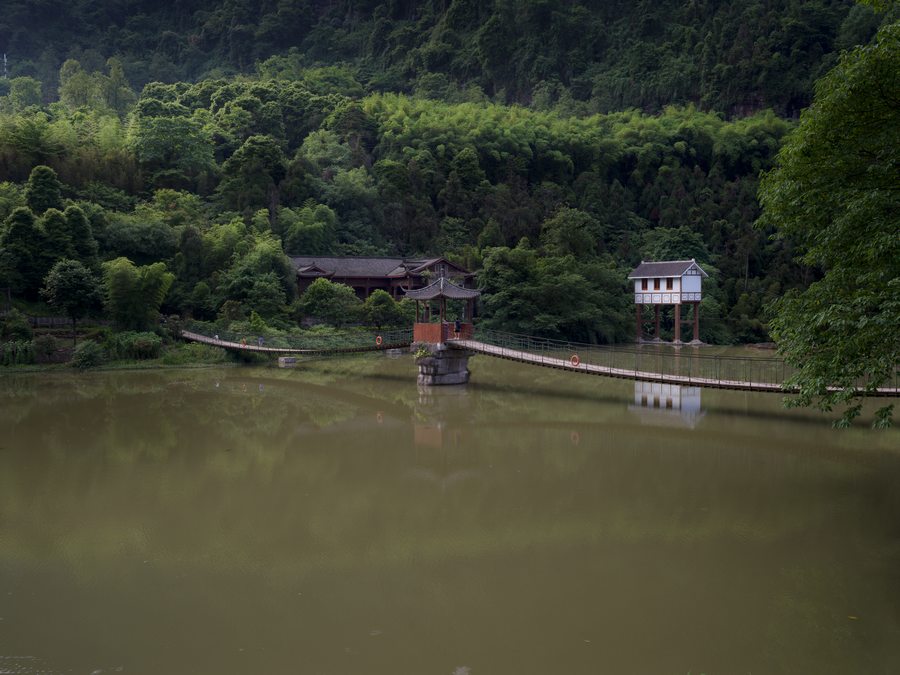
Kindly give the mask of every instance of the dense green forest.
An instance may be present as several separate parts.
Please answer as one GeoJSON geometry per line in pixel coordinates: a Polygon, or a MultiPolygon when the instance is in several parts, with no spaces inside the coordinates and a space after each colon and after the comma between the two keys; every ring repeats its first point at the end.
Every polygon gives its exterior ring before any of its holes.
{"type": "Polygon", "coordinates": [[[444,255],[479,272],[485,323],[510,330],[590,341],[619,341],[631,336],[631,301],[624,277],[639,260],[693,256],[711,273],[702,339],[717,342],[766,340],[763,307],[787,289],[805,284],[815,272],[799,265],[790,239],[769,237],[774,230],[756,227],[759,173],[768,169],[793,123],[768,110],[730,118],[721,114],[770,106],[790,114],[810,99],[812,80],[834,61],[834,49],[868,38],[883,18],[850,2],[688,3],[496,2],[174,2],[159,10],[154,3],[122,2],[9,3],[2,20],[13,56],[10,77],[0,83],[0,284],[26,303],[53,297],[46,276],[60,260],[77,260],[92,277],[106,279],[107,310],[123,328],[148,325],[147,310],[116,314],[115,308],[149,305],[163,312],[226,322],[256,316],[274,326],[290,326],[309,311],[298,298],[287,254],[444,255]],[[49,45],[69,44],[66,61],[49,45]],[[775,61],[783,64],[781,80],[772,73],[775,61]]]}
{"type": "Polygon", "coordinates": [[[588,114],[637,107],[653,113],[670,104],[695,106],[738,115],[768,108],[792,117],[811,100],[813,82],[835,64],[837,51],[870,41],[880,20],[870,9],[847,0],[753,0],[746,2],[711,0],[228,0],[176,0],[164,3],[147,0],[8,0],[0,17],[0,50],[10,55],[10,76],[30,76],[42,81],[44,101],[55,99],[62,62],[76,58],[88,72],[101,71],[108,57],[119,56],[133,85],[139,89],[151,81],[174,82],[252,74],[291,79],[310,77],[337,78],[347,95],[371,92],[416,94],[453,102],[489,100],[588,114]],[[319,66],[327,71],[311,76],[304,71],[319,66]]]}

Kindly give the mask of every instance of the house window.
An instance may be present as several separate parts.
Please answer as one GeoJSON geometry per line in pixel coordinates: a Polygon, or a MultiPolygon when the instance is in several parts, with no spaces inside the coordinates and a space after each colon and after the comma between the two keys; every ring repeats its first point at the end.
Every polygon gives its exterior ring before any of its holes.
{"type": "Polygon", "coordinates": [[[661,279],[658,278],[654,279],[654,290],[660,290],[660,280],[661,279]]]}
{"type": "Polygon", "coordinates": [[[445,265],[440,265],[439,268],[439,276],[441,277],[445,277],[446,275],[446,269],[445,265]]]}
{"type": "Polygon", "coordinates": [[[673,279],[671,278],[667,278],[666,281],[666,290],[672,290],[673,288],[673,279]]]}
{"type": "Polygon", "coordinates": [[[642,279],[641,282],[641,287],[643,291],[649,290],[648,289],[648,280],[646,279],[642,279]]]}

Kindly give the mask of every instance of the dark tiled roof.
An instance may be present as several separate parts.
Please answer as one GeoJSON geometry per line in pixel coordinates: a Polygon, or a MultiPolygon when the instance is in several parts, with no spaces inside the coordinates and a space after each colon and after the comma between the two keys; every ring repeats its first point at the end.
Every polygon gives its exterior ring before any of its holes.
{"type": "Polygon", "coordinates": [[[690,267],[695,266],[701,273],[704,278],[708,276],[693,259],[692,260],[678,261],[643,262],[636,268],[632,272],[628,278],[635,279],[657,277],[678,277],[683,275],[690,267]]]}
{"type": "Polygon", "coordinates": [[[405,263],[413,272],[418,273],[440,261],[442,258],[431,258],[433,259],[417,260],[406,260],[405,263]]]}
{"type": "Polygon", "coordinates": [[[480,296],[480,291],[463,288],[454,284],[444,277],[442,277],[421,289],[406,291],[405,297],[415,300],[430,300],[442,297],[452,299],[472,299],[480,296]]]}
{"type": "Polygon", "coordinates": [[[376,277],[399,276],[404,274],[403,258],[359,257],[298,256],[290,259],[301,276],[307,272],[311,272],[318,276],[317,270],[322,270],[331,276],[344,277],[376,277]]]}
{"type": "Polygon", "coordinates": [[[397,257],[343,257],[321,256],[292,256],[291,260],[299,276],[322,276],[323,271],[329,276],[348,278],[403,277],[410,273],[416,274],[441,260],[441,258],[421,259],[405,259],[397,257]]]}

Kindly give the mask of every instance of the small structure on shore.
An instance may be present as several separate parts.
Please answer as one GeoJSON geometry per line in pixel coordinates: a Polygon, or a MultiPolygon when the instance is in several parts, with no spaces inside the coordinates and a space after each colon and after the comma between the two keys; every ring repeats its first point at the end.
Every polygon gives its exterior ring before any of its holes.
{"type": "Polygon", "coordinates": [[[406,291],[405,297],[413,299],[416,303],[416,318],[413,335],[413,349],[425,350],[429,353],[416,359],[419,368],[418,383],[425,386],[438,385],[464,384],[469,380],[468,362],[471,352],[458,349],[448,349],[445,341],[455,339],[467,339],[473,336],[474,328],[472,321],[475,300],[480,296],[480,291],[461,287],[442,276],[422,289],[406,291]],[[466,302],[462,314],[453,321],[447,321],[447,299],[466,302]],[[434,301],[438,302],[438,323],[432,322],[434,301]]]}
{"type": "Polygon", "coordinates": [[[673,341],[677,344],[681,344],[681,306],[687,304],[693,305],[693,317],[686,320],[693,322],[693,335],[692,344],[699,344],[699,307],[702,296],[702,279],[709,276],[693,259],[682,261],[644,261],[627,277],[634,282],[634,297],[636,309],[636,338],[639,343],[643,340],[643,308],[649,305],[654,307],[654,328],[653,341],[660,341],[660,305],[674,305],[674,334],[673,341]]]}

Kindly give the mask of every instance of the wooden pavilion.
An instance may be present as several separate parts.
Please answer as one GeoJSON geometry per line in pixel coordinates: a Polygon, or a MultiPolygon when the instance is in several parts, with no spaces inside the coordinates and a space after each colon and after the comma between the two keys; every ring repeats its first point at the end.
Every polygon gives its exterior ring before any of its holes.
{"type": "Polygon", "coordinates": [[[414,342],[423,342],[435,344],[442,343],[451,337],[464,338],[471,337],[473,333],[473,318],[475,301],[480,295],[480,291],[459,286],[442,276],[437,280],[421,289],[406,291],[405,296],[416,301],[416,322],[414,326],[414,342]],[[462,316],[452,323],[447,320],[447,299],[465,301],[465,307],[462,316]],[[434,301],[438,301],[438,323],[432,323],[434,301]]]}

